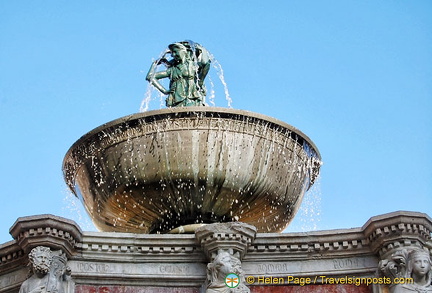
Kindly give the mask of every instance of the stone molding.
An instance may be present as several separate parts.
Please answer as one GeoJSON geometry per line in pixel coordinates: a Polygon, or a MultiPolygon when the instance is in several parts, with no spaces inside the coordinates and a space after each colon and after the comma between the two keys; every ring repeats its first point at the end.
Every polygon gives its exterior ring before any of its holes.
{"type": "Polygon", "coordinates": [[[36,215],[38,216],[33,216],[18,218],[17,220],[10,229],[10,233],[13,237],[18,245],[23,249],[24,253],[28,253],[32,249],[37,246],[46,246],[56,250],[60,249],[66,252],[67,256],[69,257],[76,253],[76,248],[82,240],[82,232],[78,225],[73,221],[63,218],[51,215],[36,215]]]}
{"type": "Polygon", "coordinates": [[[14,265],[15,264],[19,264],[23,263],[23,259],[25,255],[25,254],[21,247],[14,241],[10,241],[2,245],[0,245],[0,273],[9,267],[14,265]]]}
{"type": "Polygon", "coordinates": [[[140,234],[107,232],[85,232],[83,235],[83,241],[80,245],[81,255],[76,258],[92,259],[96,260],[105,259],[127,260],[131,259],[142,262],[177,262],[188,261],[203,262],[205,257],[200,246],[196,242],[194,234],[140,234]]]}
{"type": "Polygon", "coordinates": [[[342,257],[346,257],[354,254],[359,255],[370,254],[369,242],[364,236],[360,228],[353,228],[354,229],[320,231],[316,231],[301,233],[281,233],[283,234],[271,233],[267,234],[263,233],[258,233],[254,242],[249,248],[245,259],[250,260],[262,260],[277,256],[281,260],[293,260],[308,257],[315,255],[323,258],[342,257]]]}
{"type": "Polygon", "coordinates": [[[370,243],[370,250],[379,255],[382,260],[392,254],[396,250],[405,247],[418,247],[423,248],[431,238],[432,224],[432,220],[427,214],[416,212],[400,211],[373,217],[362,227],[365,236],[370,243]]]}
{"type": "Polygon", "coordinates": [[[165,286],[198,287],[206,280],[206,265],[215,251],[219,248],[236,250],[241,257],[242,267],[246,276],[255,275],[264,275],[282,277],[290,274],[297,276],[324,274],[331,276],[342,276],[348,273],[360,276],[373,276],[380,260],[387,258],[396,250],[403,248],[423,247],[432,250],[431,240],[432,221],[428,215],[415,212],[396,212],[371,218],[363,227],[359,228],[291,233],[256,233],[251,229],[247,229],[242,232],[234,231],[228,233],[221,231],[198,230],[196,234],[146,234],[95,232],[82,232],[73,221],[50,215],[44,215],[19,218],[10,230],[15,239],[0,246],[0,292],[14,292],[12,288],[18,288],[25,278],[27,254],[33,247],[41,245],[64,250],[68,255],[68,263],[71,267],[73,277],[78,285],[116,285],[153,286],[160,285],[159,278],[165,286]]]}
{"type": "Polygon", "coordinates": [[[246,286],[245,275],[241,262],[245,255],[249,247],[255,239],[257,228],[248,224],[240,222],[233,222],[229,223],[219,223],[206,225],[199,228],[195,231],[196,240],[201,246],[207,257],[210,261],[207,265],[207,277],[204,286],[207,292],[239,292],[246,293],[250,292],[249,288],[246,286]],[[228,290],[225,286],[225,279],[227,274],[234,274],[239,278],[236,289],[228,290]]]}
{"type": "Polygon", "coordinates": [[[248,248],[255,238],[257,229],[253,226],[242,222],[232,222],[230,223],[221,223],[205,225],[197,229],[195,233],[196,239],[203,249],[208,259],[213,260],[216,255],[218,250],[229,250],[233,251],[233,254],[238,254],[238,258],[241,260],[244,256],[248,248]]]}

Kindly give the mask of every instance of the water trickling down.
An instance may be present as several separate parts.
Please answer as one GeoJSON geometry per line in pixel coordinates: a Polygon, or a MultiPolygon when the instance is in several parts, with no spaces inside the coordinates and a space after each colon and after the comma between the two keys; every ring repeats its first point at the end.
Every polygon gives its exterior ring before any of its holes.
{"type": "MultiPolygon", "coordinates": [[[[160,93],[154,86],[149,83],[145,92],[143,100],[141,102],[139,112],[144,112],[149,110],[152,101],[159,101],[159,110],[165,106],[165,100],[166,96],[160,93]]],[[[228,86],[225,80],[223,69],[221,65],[215,57],[209,52],[209,55],[212,67],[214,68],[216,72],[217,78],[220,82],[222,86],[226,102],[227,102],[227,107],[232,108],[232,99],[230,96],[228,86]]],[[[213,73],[210,69],[207,80],[205,80],[207,91],[207,96],[208,102],[206,102],[206,105],[216,106],[216,101],[215,103],[216,95],[216,86],[212,77],[213,73]]],[[[169,51],[165,50],[160,53],[160,54],[158,59],[162,58],[169,51]]],[[[192,49],[194,48],[194,43],[192,41],[188,41],[192,49]]],[[[164,66],[161,63],[157,68],[164,66]]],[[[165,85],[165,89],[169,87],[165,85]]],[[[167,82],[162,80],[162,83],[167,82]]],[[[197,62],[196,60],[193,61],[197,62]]]]}
{"type": "Polygon", "coordinates": [[[298,131],[273,119],[268,119],[260,115],[256,116],[244,111],[202,107],[190,107],[176,110],[168,109],[132,115],[107,124],[87,134],[72,147],[65,159],[64,169],[67,182],[77,195],[81,195],[88,212],[100,229],[107,231],[115,231],[151,233],[167,232],[181,225],[230,221],[237,220],[253,224],[262,232],[282,231],[296,213],[305,191],[312,185],[318,171],[319,154],[311,142],[298,131]]]}

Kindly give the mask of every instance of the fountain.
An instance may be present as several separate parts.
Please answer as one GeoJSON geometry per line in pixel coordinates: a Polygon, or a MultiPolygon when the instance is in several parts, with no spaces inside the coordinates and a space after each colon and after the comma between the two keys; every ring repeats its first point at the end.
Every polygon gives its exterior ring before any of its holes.
{"type": "Polygon", "coordinates": [[[317,148],[306,135],[288,124],[266,116],[246,111],[212,107],[203,107],[206,90],[204,80],[209,70],[211,61],[210,54],[204,47],[191,41],[170,44],[161,58],[153,62],[146,79],[160,91],[167,95],[166,104],[170,108],[131,115],[115,120],[97,128],[85,135],[72,146],[66,155],[63,166],[66,181],[73,193],[80,197],[96,226],[103,231],[146,233],[165,233],[171,231],[191,231],[200,224],[239,221],[253,225],[261,232],[279,232],[286,228],[298,209],[305,191],[309,189],[318,175],[321,159],[317,148]],[[170,88],[166,89],[158,80],[164,78],[170,78],[170,88]],[[164,63],[168,69],[157,72],[157,66],[164,63]],[[174,56],[171,61],[164,57],[169,51],[174,56]]]}
{"type": "Polygon", "coordinates": [[[320,159],[318,151],[312,141],[304,134],[290,125],[269,117],[245,111],[211,107],[178,107],[131,115],[108,123],[86,134],[71,147],[64,160],[64,169],[66,180],[72,191],[82,199],[96,226],[103,231],[146,233],[165,233],[180,226],[208,223],[239,221],[255,225],[259,232],[281,232],[293,217],[299,206],[304,193],[313,183],[319,171],[320,159]]]}
{"type": "Polygon", "coordinates": [[[84,232],[72,221],[51,215],[42,215],[19,218],[9,230],[14,240],[0,246],[0,293],[54,292],[59,293],[140,293],[144,292],[193,293],[238,292],[242,293],[347,292],[367,293],[432,292],[430,263],[432,219],[427,214],[400,211],[371,218],[363,227],[357,228],[299,233],[280,233],[291,221],[299,207],[304,194],[314,183],[319,173],[321,157],[314,143],[298,129],[276,119],[248,111],[205,106],[206,89],[204,81],[212,61],[211,54],[202,46],[189,40],[171,44],[163,55],[152,64],[146,79],[165,96],[168,108],[129,115],[104,124],[81,137],[67,152],[63,164],[65,180],[72,192],[81,199],[92,220],[102,232],[84,232]],[[169,78],[169,88],[165,88],[159,80],[169,78]],[[173,59],[167,60],[166,53],[171,53],[173,59]],[[33,270],[30,278],[26,266],[33,270]]]}

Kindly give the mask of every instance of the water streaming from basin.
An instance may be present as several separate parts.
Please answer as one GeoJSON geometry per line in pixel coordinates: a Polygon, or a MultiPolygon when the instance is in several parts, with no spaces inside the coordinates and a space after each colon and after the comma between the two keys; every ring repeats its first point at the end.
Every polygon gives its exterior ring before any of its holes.
{"type": "MultiPolygon", "coordinates": [[[[228,85],[225,80],[224,72],[222,67],[218,60],[208,51],[212,67],[215,71],[217,78],[214,78],[212,69],[209,71],[207,80],[205,80],[207,91],[207,98],[206,105],[216,106],[216,88],[220,89],[223,93],[227,107],[232,108],[232,99],[229,93],[228,85]],[[215,84],[214,80],[219,80],[220,84],[215,84]]],[[[143,112],[147,111],[151,108],[155,108],[162,109],[165,105],[165,101],[166,95],[161,94],[154,86],[149,83],[145,92],[143,100],[141,102],[139,112],[143,112]],[[159,102],[158,106],[153,102],[159,102]]],[[[163,50],[159,55],[159,58],[155,60],[157,60],[162,58],[168,53],[167,50],[163,50]]],[[[165,88],[170,88],[166,85],[167,81],[160,81],[165,84],[165,88]]],[[[163,67],[163,64],[159,64],[157,68],[163,67]]],[[[217,101],[221,103],[223,101],[217,101]]],[[[225,106],[224,104],[219,106],[225,106]]]]}
{"type": "Polygon", "coordinates": [[[187,107],[146,112],[128,116],[106,124],[90,132],[73,145],[64,161],[65,177],[71,189],[84,203],[94,222],[101,230],[148,233],[164,233],[182,225],[232,221],[238,220],[255,225],[262,232],[282,231],[295,215],[305,192],[313,183],[319,171],[319,154],[312,142],[298,130],[284,123],[269,117],[245,111],[210,107],[187,107]]]}

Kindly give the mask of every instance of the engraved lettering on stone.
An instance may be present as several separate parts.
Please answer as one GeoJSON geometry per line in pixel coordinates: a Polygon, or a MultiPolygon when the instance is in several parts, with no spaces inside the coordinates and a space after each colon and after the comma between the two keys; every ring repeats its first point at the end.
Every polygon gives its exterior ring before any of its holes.
{"type": "Polygon", "coordinates": [[[5,276],[1,276],[3,277],[0,279],[0,287],[6,287],[18,282],[19,280],[19,276],[17,275],[9,275],[5,276]]]}
{"type": "Polygon", "coordinates": [[[178,266],[172,265],[162,265],[159,270],[160,270],[161,273],[172,274],[186,274],[190,273],[190,269],[188,265],[176,265],[178,266]]]}
{"type": "Polygon", "coordinates": [[[334,269],[341,269],[358,268],[366,265],[364,259],[358,259],[348,258],[346,259],[334,259],[333,262],[334,269]]]}
{"type": "Polygon", "coordinates": [[[259,264],[258,267],[258,272],[261,273],[284,273],[288,272],[288,267],[286,263],[282,263],[280,264],[259,264]]]}
{"type": "Polygon", "coordinates": [[[102,273],[109,272],[110,268],[111,267],[107,264],[91,263],[78,263],[78,270],[82,272],[95,272],[102,273]]]}

